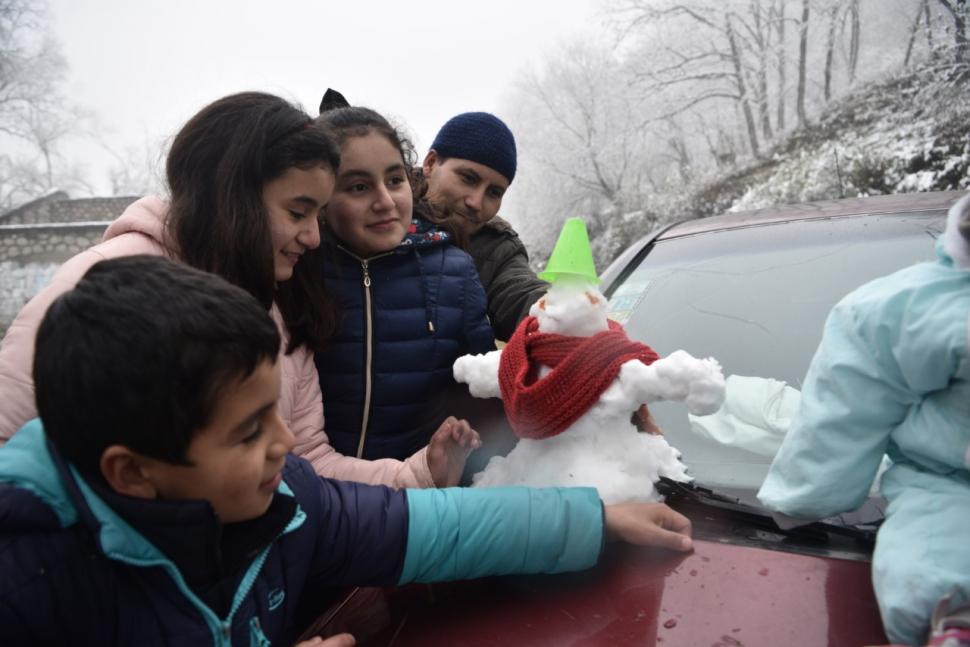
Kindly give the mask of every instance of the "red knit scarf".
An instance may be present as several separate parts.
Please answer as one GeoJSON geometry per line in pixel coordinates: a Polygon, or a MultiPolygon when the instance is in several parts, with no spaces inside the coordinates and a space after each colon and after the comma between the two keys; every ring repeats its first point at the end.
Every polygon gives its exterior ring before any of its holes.
{"type": "Polygon", "coordinates": [[[556,435],[565,430],[597,402],[602,394],[617,377],[622,364],[635,358],[648,365],[660,357],[648,346],[628,339],[621,325],[609,319],[609,329],[586,338],[539,332],[537,318],[530,316],[521,322],[500,354],[499,381],[505,412],[515,433],[521,438],[541,439],[556,435]],[[553,370],[542,379],[537,379],[540,365],[548,366],[553,370]]]}

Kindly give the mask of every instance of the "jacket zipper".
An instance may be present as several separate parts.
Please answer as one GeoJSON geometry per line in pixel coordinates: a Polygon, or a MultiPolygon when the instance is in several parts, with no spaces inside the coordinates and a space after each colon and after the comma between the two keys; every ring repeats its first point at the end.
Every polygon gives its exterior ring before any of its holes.
{"type": "Polygon", "coordinates": [[[373,332],[371,290],[371,280],[368,269],[368,260],[361,260],[362,265],[365,308],[365,386],[362,419],[360,437],[356,457],[362,458],[365,444],[368,425],[372,383],[372,350],[373,332]]]}
{"type": "Polygon", "coordinates": [[[373,354],[373,315],[371,286],[372,284],[369,272],[369,263],[382,257],[392,255],[393,251],[383,253],[364,260],[342,247],[340,248],[360,262],[362,270],[365,307],[365,373],[364,398],[360,437],[356,454],[356,458],[363,458],[363,455],[368,427],[372,392],[373,354]]]}

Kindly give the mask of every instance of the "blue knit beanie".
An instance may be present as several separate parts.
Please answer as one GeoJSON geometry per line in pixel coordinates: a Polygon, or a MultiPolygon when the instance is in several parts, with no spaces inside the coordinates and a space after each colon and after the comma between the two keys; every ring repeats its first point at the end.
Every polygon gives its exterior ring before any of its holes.
{"type": "Polygon", "coordinates": [[[514,178],[516,170],[517,156],[515,141],[512,133],[503,121],[491,114],[483,112],[470,112],[457,115],[451,119],[440,129],[431,146],[440,158],[454,158],[465,159],[485,165],[506,177],[511,182],[514,178]]]}

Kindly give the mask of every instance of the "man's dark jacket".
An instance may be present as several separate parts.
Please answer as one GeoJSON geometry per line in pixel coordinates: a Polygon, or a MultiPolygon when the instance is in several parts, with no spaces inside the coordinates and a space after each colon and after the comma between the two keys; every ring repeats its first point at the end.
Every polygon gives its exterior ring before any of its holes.
{"type": "Polygon", "coordinates": [[[511,336],[519,322],[527,315],[531,306],[548,290],[549,284],[539,279],[529,265],[528,254],[518,235],[508,222],[499,217],[494,217],[471,237],[468,250],[473,259],[486,294],[488,305],[488,314],[496,339],[506,340],[511,336]]]}

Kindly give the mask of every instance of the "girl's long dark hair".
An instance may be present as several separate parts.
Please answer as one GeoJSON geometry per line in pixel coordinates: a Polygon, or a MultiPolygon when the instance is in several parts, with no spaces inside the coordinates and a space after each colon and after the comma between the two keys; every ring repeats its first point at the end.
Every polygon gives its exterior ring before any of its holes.
{"type": "Polygon", "coordinates": [[[292,168],[308,169],[323,165],[335,173],[339,165],[339,148],[332,133],[324,126],[313,121],[304,111],[278,97],[266,93],[248,92],[226,96],[201,109],[176,135],[167,159],[166,170],[171,199],[167,228],[168,242],[183,262],[219,275],[253,294],[267,310],[275,300],[290,335],[287,353],[304,344],[314,350],[322,350],[337,328],[337,302],[323,289],[320,250],[308,250],[295,267],[292,279],[276,285],[270,229],[262,194],[264,184],[292,168]]]}

